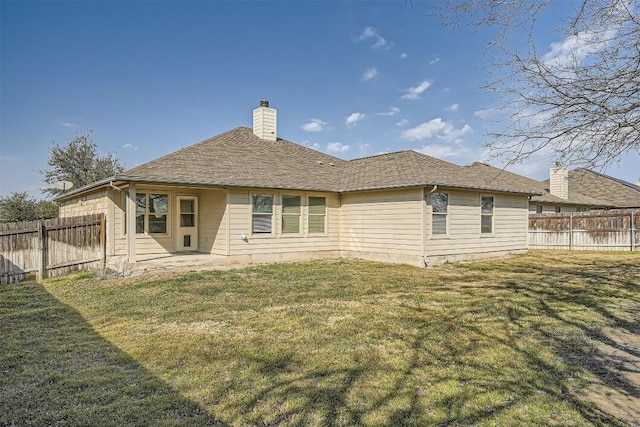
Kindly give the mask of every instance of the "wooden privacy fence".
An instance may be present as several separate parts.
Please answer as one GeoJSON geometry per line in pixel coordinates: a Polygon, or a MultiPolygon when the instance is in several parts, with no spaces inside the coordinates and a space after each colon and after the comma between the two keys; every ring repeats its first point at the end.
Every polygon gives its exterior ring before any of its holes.
{"type": "Polygon", "coordinates": [[[533,249],[603,250],[632,251],[640,251],[640,210],[627,210],[625,211],[609,211],[561,214],[532,214],[529,218],[529,247],[533,249]]]}
{"type": "Polygon", "coordinates": [[[15,283],[26,279],[30,273],[36,272],[38,279],[65,274],[82,269],[104,267],[106,253],[105,222],[104,213],[84,216],[35,221],[0,224],[0,284],[15,283]]]}

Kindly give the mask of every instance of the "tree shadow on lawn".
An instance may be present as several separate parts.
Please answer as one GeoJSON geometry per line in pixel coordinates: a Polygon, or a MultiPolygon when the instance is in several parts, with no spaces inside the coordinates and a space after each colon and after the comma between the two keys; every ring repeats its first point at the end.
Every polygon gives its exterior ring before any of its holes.
{"type": "Polygon", "coordinates": [[[626,374],[640,373],[640,368],[628,363],[621,366],[620,358],[602,350],[601,345],[609,346],[628,355],[637,356],[638,348],[627,346],[611,338],[602,327],[592,327],[578,316],[581,309],[604,317],[609,328],[624,330],[637,335],[640,319],[635,315],[640,307],[640,267],[630,264],[617,268],[615,278],[597,266],[578,268],[574,266],[551,267],[543,273],[519,267],[509,271],[495,284],[480,283],[461,290],[469,300],[475,297],[473,288],[486,292],[494,290],[508,301],[510,295],[533,306],[532,310],[504,306],[497,300],[489,300],[490,309],[499,311],[505,328],[514,327],[514,335],[498,334],[466,319],[481,318],[473,304],[443,309],[441,313],[405,303],[397,314],[399,321],[412,325],[417,334],[405,334],[400,327],[395,338],[407,344],[400,368],[377,362],[375,344],[370,353],[353,353],[352,363],[335,369],[320,368],[310,369],[299,375],[288,375],[306,364],[299,356],[288,354],[269,359],[254,358],[246,363],[272,379],[270,386],[254,388],[249,399],[226,402],[238,413],[248,414],[253,423],[266,425],[289,424],[313,424],[313,420],[322,420],[322,425],[367,425],[373,420],[385,425],[461,425],[518,423],[625,426],[638,422],[633,407],[610,410],[580,395],[582,372],[587,372],[611,390],[634,401],[640,399],[640,389],[626,374]],[[509,348],[507,353],[525,363],[511,366],[507,361],[493,363],[473,357],[496,347],[509,348]],[[620,300],[620,291],[629,291],[633,294],[619,316],[602,301],[620,300]],[[387,378],[376,394],[363,391],[376,374],[387,378]],[[288,400],[303,402],[296,406],[271,406],[272,413],[266,414],[263,402],[284,402],[288,400]],[[547,354],[540,353],[539,341],[529,346],[527,338],[532,333],[551,349],[547,354]],[[446,339],[448,329],[453,337],[472,337],[469,342],[446,339]],[[554,419],[554,412],[564,406],[566,419],[554,419]],[[572,286],[571,282],[576,280],[590,286],[572,286]],[[433,351],[433,340],[437,340],[441,350],[433,351]],[[578,419],[566,414],[575,409],[578,419]],[[540,317],[539,326],[530,316],[540,317]],[[568,307],[578,313],[564,312],[568,307]]]}
{"type": "Polygon", "coordinates": [[[33,282],[0,287],[0,425],[98,425],[102,426],[143,425],[224,425],[195,403],[185,398],[95,332],[77,311],[59,301],[33,282]]]}
{"type": "MultiPolygon", "coordinates": [[[[580,405],[581,410],[588,420],[596,412],[602,414],[606,412],[633,425],[640,419],[640,264],[621,263],[612,266],[595,263],[545,267],[543,280],[508,280],[506,286],[516,294],[523,295],[536,304],[540,312],[564,326],[567,333],[557,333],[542,326],[537,329],[550,344],[554,351],[568,367],[584,370],[591,375],[591,383],[575,394],[596,405],[580,405]],[[606,326],[594,326],[578,314],[590,312],[602,318],[606,326]]],[[[512,316],[512,321],[519,322],[518,316],[512,316]]],[[[527,274],[533,271],[520,271],[527,274]]]]}
{"type": "MultiPolygon", "coordinates": [[[[556,272],[563,280],[578,276],[599,282],[598,286],[586,291],[568,286],[564,287],[542,289],[533,283],[508,283],[514,292],[521,293],[535,299],[542,312],[548,317],[567,327],[568,333],[559,333],[540,326],[539,331],[550,344],[554,351],[569,368],[585,370],[592,376],[591,384],[582,390],[584,396],[597,405],[617,417],[621,417],[631,423],[637,422],[640,417],[640,304],[638,298],[624,302],[625,307],[616,307],[616,304],[605,305],[598,301],[604,294],[611,293],[611,298],[618,288],[604,289],[613,281],[605,276],[582,271],[578,272],[564,270],[556,272]],[[593,311],[606,320],[606,327],[595,327],[577,317],[558,309],[558,302],[572,304],[575,310],[593,311]],[[616,310],[624,312],[624,317],[617,314],[616,310]]],[[[586,418],[593,414],[593,407],[582,406],[586,418]]],[[[620,286],[632,286],[631,281],[620,286]]],[[[640,284],[635,284],[636,288],[640,290],[640,284]]]]}

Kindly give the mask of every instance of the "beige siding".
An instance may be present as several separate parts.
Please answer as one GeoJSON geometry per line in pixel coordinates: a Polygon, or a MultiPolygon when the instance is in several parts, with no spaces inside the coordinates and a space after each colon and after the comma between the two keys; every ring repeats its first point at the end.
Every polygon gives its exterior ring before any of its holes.
{"type": "Polygon", "coordinates": [[[198,204],[199,208],[198,216],[199,220],[199,251],[202,252],[220,255],[226,255],[227,237],[227,223],[225,215],[226,211],[227,195],[225,190],[200,190],[198,194],[199,198],[198,204]]]}
{"type": "Polygon", "coordinates": [[[427,239],[425,241],[425,254],[429,263],[437,263],[449,260],[454,260],[470,258],[496,253],[523,251],[527,249],[527,229],[528,225],[527,196],[523,195],[518,195],[482,193],[467,191],[441,190],[449,194],[447,229],[447,235],[431,235],[431,205],[426,205],[425,226],[427,239]],[[494,196],[493,233],[489,234],[481,234],[481,213],[480,202],[481,196],[494,196]]]}
{"type": "Polygon", "coordinates": [[[122,256],[126,255],[126,241],[124,232],[125,228],[125,196],[124,192],[120,192],[114,199],[114,229],[115,233],[114,244],[115,248],[114,255],[118,256],[122,256]]]}
{"type": "Polygon", "coordinates": [[[284,255],[289,253],[294,260],[296,254],[310,254],[331,251],[337,255],[339,248],[339,196],[334,194],[278,190],[279,191],[255,190],[248,189],[244,190],[235,189],[229,191],[229,255],[236,256],[277,255],[282,259],[287,259],[284,255]],[[272,231],[272,235],[252,235],[252,215],[251,196],[254,192],[258,194],[270,194],[275,195],[272,231]],[[299,235],[291,236],[281,233],[281,195],[300,195],[302,199],[302,220],[301,231],[299,235]],[[326,232],[322,234],[311,234],[307,233],[308,225],[308,212],[306,201],[308,196],[324,196],[327,200],[326,232]]]}
{"type": "Polygon", "coordinates": [[[388,191],[379,191],[348,193],[342,195],[341,221],[341,250],[347,256],[356,256],[366,258],[418,264],[422,263],[423,249],[423,203],[422,188],[414,188],[388,191]]]}
{"type": "MultiPolygon", "coordinates": [[[[224,190],[201,190],[182,188],[163,189],[158,187],[148,187],[140,186],[136,189],[136,193],[156,193],[169,194],[169,211],[166,235],[150,234],[136,234],[136,253],[138,257],[143,258],[151,256],[176,252],[176,242],[175,244],[177,214],[176,197],[181,196],[198,196],[198,233],[199,251],[207,253],[224,255],[226,247],[226,223],[223,219],[226,205],[226,195],[224,190]]],[[[115,255],[126,256],[125,213],[125,192],[117,195],[114,205],[115,255]]]]}
{"type": "Polygon", "coordinates": [[[108,255],[113,255],[115,251],[115,242],[114,227],[115,221],[113,209],[113,200],[118,194],[117,190],[110,190],[107,189],[88,194],[82,196],[59,204],[59,218],[71,217],[101,213],[105,215],[106,241],[106,249],[108,255]]]}

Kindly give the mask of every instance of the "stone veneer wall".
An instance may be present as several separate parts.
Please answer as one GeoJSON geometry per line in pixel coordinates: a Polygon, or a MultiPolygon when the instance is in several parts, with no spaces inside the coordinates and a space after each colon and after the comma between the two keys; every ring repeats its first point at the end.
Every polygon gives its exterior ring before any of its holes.
{"type": "Polygon", "coordinates": [[[109,202],[108,194],[108,190],[101,191],[85,195],[78,198],[60,203],[59,217],[70,217],[102,213],[107,214],[109,202]]]}

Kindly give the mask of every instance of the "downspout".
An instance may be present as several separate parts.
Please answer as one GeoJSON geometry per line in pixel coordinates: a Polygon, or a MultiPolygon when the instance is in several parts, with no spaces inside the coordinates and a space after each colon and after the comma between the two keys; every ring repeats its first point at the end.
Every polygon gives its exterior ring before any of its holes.
{"type": "MultiPolygon", "coordinates": [[[[425,226],[427,214],[426,216],[426,197],[423,206],[423,217],[422,224],[423,228],[422,232],[423,248],[423,259],[424,267],[428,267],[427,254],[427,246],[426,231],[427,231],[425,226]]],[[[433,188],[429,191],[429,195],[433,193],[438,189],[438,185],[433,185],[433,188]]]]}
{"type": "Polygon", "coordinates": [[[109,183],[110,187],[111,187],[119,191],[119,192],[123,192],[123,190],[118,187],[114,184],[113,185],[113,181],[110,181],[109,183]]]}

